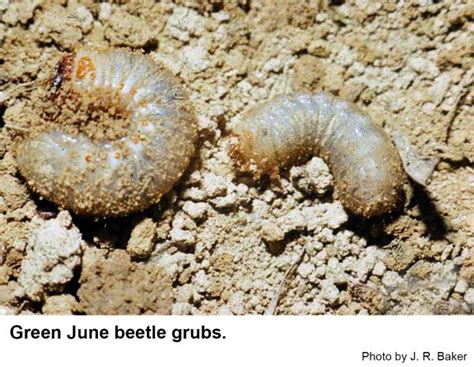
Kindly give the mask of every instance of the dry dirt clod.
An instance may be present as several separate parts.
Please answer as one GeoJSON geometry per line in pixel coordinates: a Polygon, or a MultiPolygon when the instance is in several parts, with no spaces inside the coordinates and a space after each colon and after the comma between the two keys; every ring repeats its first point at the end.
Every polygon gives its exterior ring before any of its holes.
{"type": "Polygon", "coordinates": [[[125,251],[114,251],[106,258],[99,255],[97,259],[82,270],[80,280],[81,285],[77,293],[80,305],[84,313],[91,315],[106,315],[111,314],[115,315],[136,314],[170,314],[173,297],[170,279],[163,271],[152,264],[133,263],[125,251]]]}
{"type": "Polygon", "coordinates": [[[134,227],[127,245],[127,251],[133,259],[146,259],[151,254],[154,249],[155,245],[156,233],[156,226],[151,218],[145,218],[134,227]]]}
{"type": "Polygon", "coordinates": [[[81,263],[81,257],[83,249],[85,245],[82,239],[79,231],[71,222],[71,218],[68,212],[62,212],[58,214],[57,218],[46,221],[38,219],[34,222],[30,232],[25,256],[21,265],[21,271],[18,280],[20,287],[15,294],[20,298],[26,297],[34,301],[41,301],[49,292],[60,292],[72,279],[75,271],[81,263]]]}

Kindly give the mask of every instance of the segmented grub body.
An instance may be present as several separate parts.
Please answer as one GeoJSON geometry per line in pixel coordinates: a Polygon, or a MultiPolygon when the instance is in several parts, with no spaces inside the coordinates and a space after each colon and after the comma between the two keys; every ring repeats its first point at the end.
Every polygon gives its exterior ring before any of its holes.
{"type": "Polygon", "coordinates": [[[352,213],[366,217],[383,214],[395,208],[398,203],[405,176],[398,152],[382,128],[374,123],[369,117],[354,106],[321,91],[316,94],[296,93],[277,97],[272,100],[249,111],[233,129],[233,134],[239,139],[231,152],[242,170],[246,170],[255,165],[258,173],[273,172],[279,168],[300,162],[314,155],[322,157],[329,166],[334,177],[336,189],[342,203],[352,213]]]}
{"type": "Polygon", "coordinates": [[[62,207],[80,214],[102,217],[123,215],[146,208],[159,201],[162,196],[171,189],[188,165],[195,148],[196,132],[196,119],[181,83],[162,66],[146,55],[119,49],[102,51],[84,50],[64,56],[57,65],[51,78],[47,84],[46,99],[32,133],[18,144],[16,154],[19,169],[33,190],[62,207]]]}

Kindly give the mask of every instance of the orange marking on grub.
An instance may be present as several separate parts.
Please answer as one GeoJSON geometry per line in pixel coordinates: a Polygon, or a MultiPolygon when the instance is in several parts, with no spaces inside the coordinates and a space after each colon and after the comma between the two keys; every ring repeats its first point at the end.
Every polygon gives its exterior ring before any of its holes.
{"type": "Polygon", "coordinates": [[[96,68],[94,62],[90,57],[84,56],[78,60],[76,71],[76,75],[77,79],[82,80],[89,74],[92,79],[94,79],[96,75],[96,68]]]}

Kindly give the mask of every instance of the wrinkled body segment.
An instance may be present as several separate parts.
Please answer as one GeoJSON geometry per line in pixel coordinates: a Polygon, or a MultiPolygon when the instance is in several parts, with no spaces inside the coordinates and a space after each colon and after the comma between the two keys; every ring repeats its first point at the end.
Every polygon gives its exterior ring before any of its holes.
{"type": "Polygon", "coordinates": [[[321,156],[329,166],[334,177],[336,189],[342,203],[352,213],[366,217],[384,214],[394,209],[399,201],[400,193],[405,177],[400,158],[396,149],[382,128],[374,123],[369,117],[352,105],[323,92],[315,94],[297,93],[278,97],[249,111],[235,127],[232,133],[239,139],[231,152],[238,162],[240,167],[246,171],[253,163],[259,173],[270,172],[289,165],[299,163],[313,155],[321,156]]]}
{"type": "Polygon", "coordinates": [[[171,189],[187,167],[195,148],[196,134],[196,118],[180,82],[163,67],[148,56],[123,50],[103,51],[82,50],[61,58],[47,86],[52,109],[64,103],[90,115],[77,127],[78,133],[63,130],[60,123],[53,122],[50,129],[32,134],[18,144],[16,156],[20,172],[28,181],[31,188],[45,198],[80,215],[90,215],[99,217],[120,216],[144,209],[158,202],[163,195],[171,189]],[[101,130],[99,121],[102,110],[113,116],[120,116],[122,123],[107,121],[109,130],[118,129],[114,136],[106,127],[101,130]],[[95,124],[93,129],[85,127],[90,122],[95,124]],[[94,106],[101,106],[99,113],[94,106]]]}

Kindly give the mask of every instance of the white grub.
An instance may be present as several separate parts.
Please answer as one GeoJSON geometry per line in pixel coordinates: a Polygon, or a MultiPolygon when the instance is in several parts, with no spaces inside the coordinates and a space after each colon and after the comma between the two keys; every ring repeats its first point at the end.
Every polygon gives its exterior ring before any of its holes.
{"type": "Polygon", "coordinates": [[[233,135],[237,137],[237,142],[230,152],[241,170],[256,170],[257,175],[264,173],[277,174],[278,170],[301,162],[314,155],[319,156],[328,164],[334,178],[336,190],[344,207],[354,214],[366,217],[380,215],[395,209],[400,200],[401,190],[406,177],[397,150],[383,129],[353,105],[323,92],[315,94],[297,93],[279,96],[268,102],[254,108],[243,116],[233,129],[233,135]]]}
{"type": "MultiPolygon", "coordinates": [[[[45,198],[78,214],[99,217],[120,216],[145,209],[159,201],[162,196],[170,190],[185,170],[195,150],[196,132],[196,119],[181,83],[169,71],[146,55],[121,49],[109,50],[83,50],[64,56],[59,62],[47,86],[51,92],[50,104],[45,107],[58,108],[59,104],[74,104],[79,111],[85,111],[84,103],[100,103],[102,109],[90,113],[100,113],[104,110],[113,111],[128,122],[124,132],[115,139],[104,137],[104,131],[85,134],[82,130],[75,134],[65,131],[59,122],[47,121],[54,128],[27,136],[18,146],[16,157],[21,174],[26,178],[31,188],[45,198]]],[[[119,129],[113,115],[108,129],[119,129]]],[[[95,119],[91,115],[87,123],[95,119]]]]}

